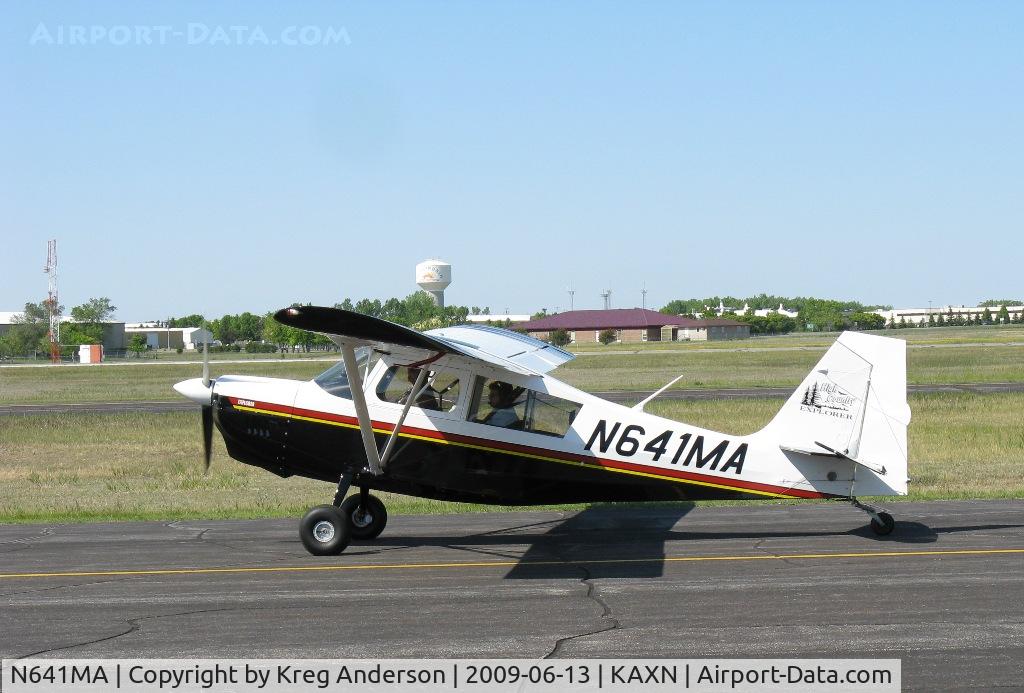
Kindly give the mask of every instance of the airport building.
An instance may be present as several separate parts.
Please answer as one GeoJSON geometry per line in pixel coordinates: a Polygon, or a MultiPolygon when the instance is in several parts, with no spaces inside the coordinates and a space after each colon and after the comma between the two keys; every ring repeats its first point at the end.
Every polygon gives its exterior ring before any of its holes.
{"type": "Polygon", "coordinates": [[[673,341],[705,341],[749,338],[750,334],[749,325],[729,319],[716,319],[700,320],[638,308],[623,309],[587,310],[569,311],[521,323],[514,326],[541,340],[549,340],[551,332],[561,329],[568,332],[573,342],[599,342],[602,331],[613,330],[616,334],[616,341],[625,342],[673,341]]]}
{"type": "MultiPolygon", "coordinates": [[[[1001,310],[1001,306],[988,307],[942,306],[925,308],[902,308],[890,310],[879,310],[873,311],[885,319],[887,324],[891,322],[899,323],[903,321],[909,324],[928,324],[930,316],[935,321],[941,315],[946,322],[951,316],[955,319],[961,318],[979,320],[983,317],[986,309],[994,319],[1001,310]]],[[[1006,308],[1011,320],[1019,321],[1024,313],[1024,305],[1008,306],[1006,308]]]]}
{"type": "Polygon", "coordinates": [[[130,323],[125,328],[125,335],[126,345],[136,333],[145,336],[147,347],[151,349],[175,349],[194,350],[202,347],[204,342],[213,345],[214,340],[211,332],[203,328],[193,327],[178,328],[158,326],[154,323],[130,323]]]}
{"type": "Polygon", "coordinates": [[[506,322],[514,324],[526,322],[530,320],[532,316],[525,314],[517,314],[504,313],[500,314],[471,314],[466,317],[467,323],[493,323],[497,325],[504,325],[506,322]]]}

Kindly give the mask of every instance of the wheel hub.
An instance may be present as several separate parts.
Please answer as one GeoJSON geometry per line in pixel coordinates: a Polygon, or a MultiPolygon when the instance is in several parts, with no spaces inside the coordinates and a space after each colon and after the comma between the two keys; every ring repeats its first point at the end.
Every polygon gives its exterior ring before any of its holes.
{"type": "Polygon", "coordinates": [[[328,543],[334,538],[336,531],[334,526],[332,523],[325,520],[319,520],[314,526],[312,532],[313,535],[316,540],[322,543],[328,543]]]}
{"type": "Polygon", "coordinates": [[[352,521],[353,525],[360,528],[364,528],[370,526],[373,521],[373,515],[369,512],[363,511],[358,508],[352,513],[352,521]]]}

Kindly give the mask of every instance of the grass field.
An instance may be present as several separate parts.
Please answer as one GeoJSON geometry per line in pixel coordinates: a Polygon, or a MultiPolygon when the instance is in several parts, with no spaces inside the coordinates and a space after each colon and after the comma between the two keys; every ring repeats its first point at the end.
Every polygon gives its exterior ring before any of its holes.
{"type": "MultiPolygon", "coordinates": [[[[285,480],[228,459],[218,435],[211,474],[202,474],[198,413],[161,414],[60,415],[0,418],[0,485],[0,522],[207,518],[298,517],[310,507],[328,501],[333,491],[330,485],[301,479],[285,480]]],[[[1021,423],[1024,400],[1023,394],[929,394],[910,398],[914,416],[910,429],[912,499],[963,498],[1024,498],[1024,428],[1021,423]]],[[[737,434],[756,431],[773,416],[780,402],[768,400],[668,401],[652,405],[654,413],[737,434]]],[[[451,512],[492,508],[395,497],[387,499],[392,513],[451,512]]]]}
{"type": "MultiPolygon", "coordinates": [[[[684,377],[673,387],[691,388],[797,386],[822,356],[823,349],[802,351],[784,350],[744,352],[731,351],[704,352],[641,353],[628,355],[597,355],[581,357],[560,368],[554,375],[573,385],[588,391],[627,389],[656,389],[682,373],[684,377]]],[[[1024,382],[1024,346],[973,346],[908,350],[908,382],[924,384],[941,383],[1024,382]]]]}
{"type": "MultiPolygon", "coordinates": [[[[559,368],[553,375],[586,391],[633,389],[655,390],[681,373],[685,375],[674,387],[678,388],[757,387],[786,386],[795,388],[823,354],[823,347],[805,350],[719,351],[586,355],[559,368]]],[[[151,364],[127,366],[36,368],[0,368],[0,404],[161,400],[175,400],[172,383],[199,375],[199,366],[184,364],[151,364]]],[[[1024,346],[975,346],[913,349],[908,351],[908,382],[930,384],[939,383],[1024,382],[1024,346]]],[[[264,363],[211,363],[211,374],[251,374],[307,380],[327,368],[329,363],[295,360],[264,363]]]]}

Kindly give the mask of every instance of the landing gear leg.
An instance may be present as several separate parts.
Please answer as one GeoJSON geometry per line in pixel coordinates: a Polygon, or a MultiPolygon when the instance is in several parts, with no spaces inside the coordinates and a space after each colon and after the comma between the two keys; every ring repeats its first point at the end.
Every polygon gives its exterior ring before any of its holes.
{"type": "Polygon", "coordinates": [[[892,533],[895,527],[895,520],[889,513],[879,510],[869,505],[861,503],[857,498],[851,496],[850,501],[853,506],[863,511],[871,517],[870,526],[871,530],[877,535],[884,536],[892,533]]]}
{"type": "Polygon", "coordinates": [[[350,488],[355,474],[350,470],[346,470],[341,473],[333,503],[333,507],[341,507],[342,503],[350,488]]]}

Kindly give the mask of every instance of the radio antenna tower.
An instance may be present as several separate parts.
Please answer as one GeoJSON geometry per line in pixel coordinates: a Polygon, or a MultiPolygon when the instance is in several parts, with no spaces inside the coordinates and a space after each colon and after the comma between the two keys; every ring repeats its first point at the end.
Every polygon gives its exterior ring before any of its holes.
{"type": "Polygon", "coordinates": [[[48,276],[48,295],[46,303],[49,321],[49,330],[48,334],[50,345],[50,354],[51,362],[60,363],[60,309],[58,296],[57,273],[57,240],[48,240],[48,256],[44,271],[48,276]]]}
{"type": "Polygon", "coordinates": [[[646,309],[646,298],[648,291],[646,288],[645,282],[642,289],[641,288],[642,300],[642,305],[643,309],[646,309]]]}
{"type": "Polygon", "coordinates": [[[601,294],[604,304],[604,309],[607,310],[611,308],[611,296],[612,292],[611,289],[605,289],[601,294]]]}
{"type": "Polygon", "coordinates": [[[570,299],[570,311],[574,311],[574,298],[575,290],[570,287],[567,291],[569,295],[570,299]]]}

